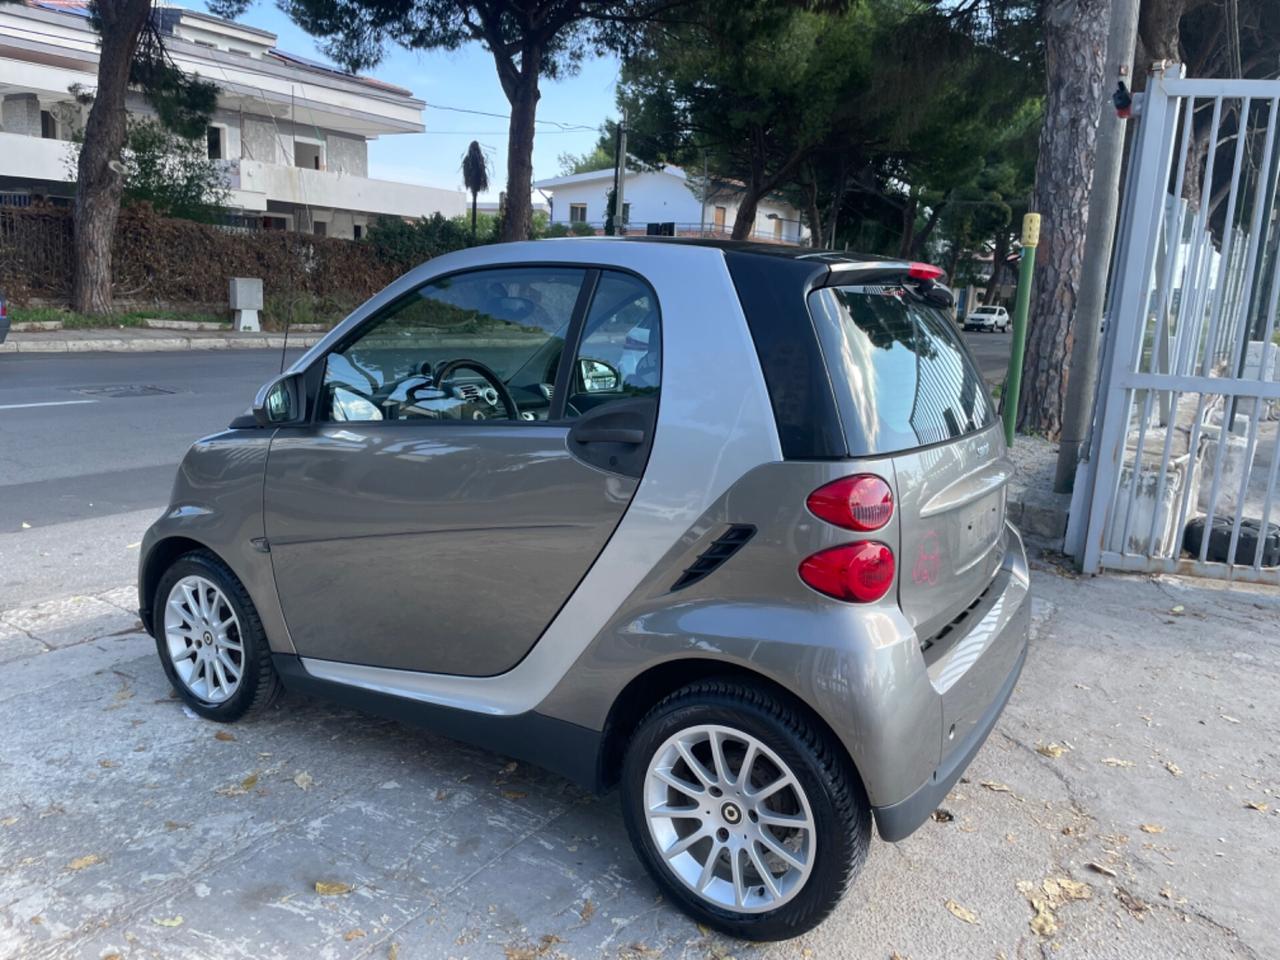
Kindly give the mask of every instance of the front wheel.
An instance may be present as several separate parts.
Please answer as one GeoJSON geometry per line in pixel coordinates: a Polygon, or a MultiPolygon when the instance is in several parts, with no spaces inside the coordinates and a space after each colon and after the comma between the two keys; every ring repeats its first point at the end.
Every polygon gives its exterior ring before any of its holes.
{"type": "Polygon", "coordinates": [[[157,648],[165,672],[176,691],[194,712],[214,721],[232,722],[251,712],[270,707],[282,689],[271,659],[267,640],[256,610],[243,585],[217,556],[200,550],[180,557],[160,580],[155,594],[153,618],[157,648]]]}
{"type": "Polygon", "coordinates": [[[639,725],[626,752],[622,783],[623,813],[632,842],[655,881],[676,904],[697,920],[733,936],[751,940],[776,940],[797,936],[817,925],[831,912],[861,868],[869,847],[872,816],[863,788],[842,749],[806,715],[767,690],[745,683],[708,681],[689,686],[661,701],[639,725]]]}

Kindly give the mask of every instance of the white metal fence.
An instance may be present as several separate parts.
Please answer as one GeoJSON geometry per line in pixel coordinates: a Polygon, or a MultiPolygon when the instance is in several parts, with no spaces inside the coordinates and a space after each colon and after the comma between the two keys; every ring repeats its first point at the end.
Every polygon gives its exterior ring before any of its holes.
{"type": "Polygon", "coordinates": [[[1112,569],[1181,572],[1280,584],[1280,504],[1277,497],[1277,471],[1280,466],[1280,342],[1276,321],[1280,290],[1277,176],[1280,171],[1280,81],[1184,79],[1176,67],[1154,74],[1144,97],[1130,151],[1121,219],[1110,282],[1106,330],[1090,454],[1078,473],[1068,543],[1076,546],[1085,572],[1112,569]]]}

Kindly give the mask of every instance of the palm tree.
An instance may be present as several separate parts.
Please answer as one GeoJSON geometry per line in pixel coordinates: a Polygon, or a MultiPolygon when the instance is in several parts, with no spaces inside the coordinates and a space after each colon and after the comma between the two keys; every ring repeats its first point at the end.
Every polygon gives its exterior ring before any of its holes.
{"type": "Polygon", "coordinates": [[[477,196],[479,192],[487,191],[489,186],[488,170],[488,161],[478,141],[472,140],[462,161],[462,170],[465,187],[472,195],[471,218],[473,243],[476,239],[477,225],[477,196]]]}

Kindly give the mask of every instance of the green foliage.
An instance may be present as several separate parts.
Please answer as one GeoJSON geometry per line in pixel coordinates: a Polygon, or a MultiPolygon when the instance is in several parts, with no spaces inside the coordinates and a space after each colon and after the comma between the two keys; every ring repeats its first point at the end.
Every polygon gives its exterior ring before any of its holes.
{"type": "Polygon", "coordinates": [[[13,323],[60,321],[64,329],[89,329],[109,327],[141,327],[146,319],[161,319],[230,324],[227,317],[202,311],[165,308],[142,308],[116,312],[102,316],[81,314],[61,307],[45,306],[30,306],[24,307],[13,305],[10,310],[10,318],[13,323]]]}
{"type": "Polygon", "coordinates": [[[546,238],[563,238],[571,235],[569,225],[562,222],[550,224],[545,233],[546,238]]]}
{"type": "Polygon", "coordinates": [[[472,246],[469,224],[462,218],[447,219],[438,212],[430,216],[409,222],[397,217],[381,216],[370,226],[365,242],[371,245],[380,260],[393,263],[420,263],[442,254],[472,246]]]}
{"type": "Polygon", "coordinates": [[[122,160],[124,167],[124,202],[129,203],[149,203],[160,215],[204,222],[217,222],[229,195],[225,172],[219,162],[207,158],[203,140],[186,139],[154,119],[131,119],[122,160]]]}

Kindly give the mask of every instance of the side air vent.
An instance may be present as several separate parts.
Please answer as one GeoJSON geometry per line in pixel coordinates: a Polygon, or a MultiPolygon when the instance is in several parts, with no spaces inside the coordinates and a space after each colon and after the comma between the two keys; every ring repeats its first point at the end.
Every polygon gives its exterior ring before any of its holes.
{"type": "Polygon", "coordinates": [[[753,525],[732,525],[718,538],[684,571],[671,588],[672,592],[680,590],[700,581],[712,573],[734,554],[754,536],[756,529],[753,525]]]}

